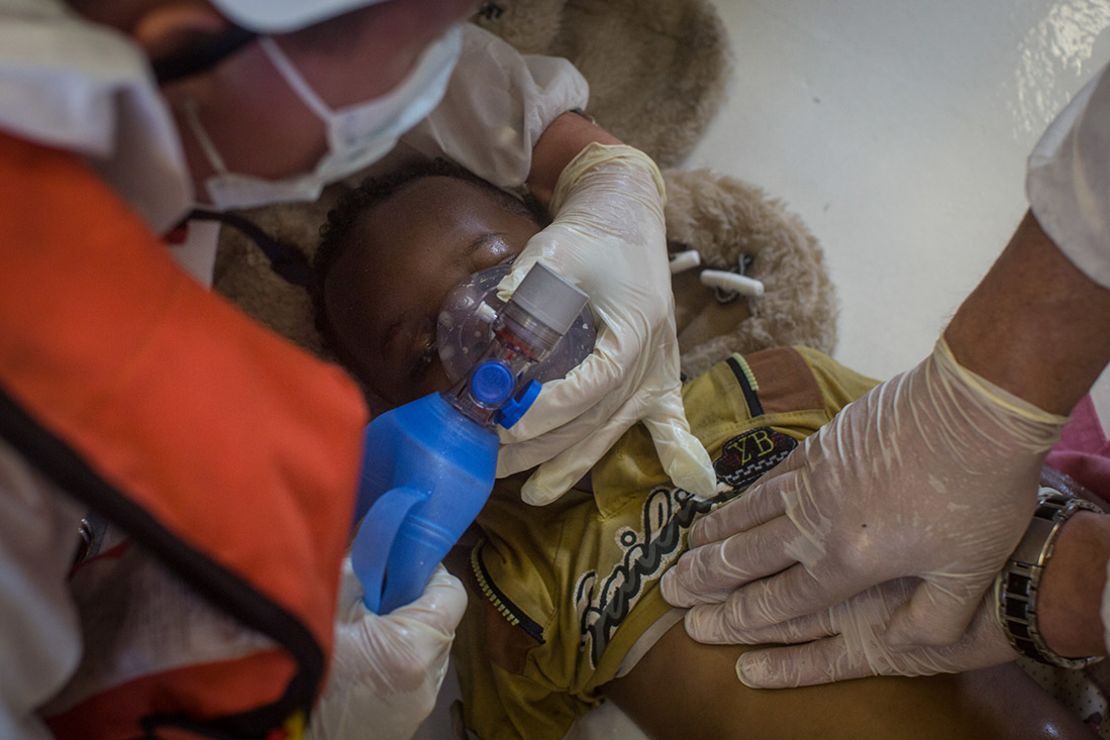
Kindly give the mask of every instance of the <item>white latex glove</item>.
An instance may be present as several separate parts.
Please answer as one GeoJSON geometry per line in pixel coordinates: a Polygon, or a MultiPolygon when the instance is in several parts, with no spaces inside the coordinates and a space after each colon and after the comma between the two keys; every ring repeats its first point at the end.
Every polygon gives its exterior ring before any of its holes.
{"type": "MultiPolygon", "coordinates": [[[[885,628],[899,608],[911,597],[914,585],[912,579],[898,579],[870,589],[834,607],[815,614],[753,632],[750,636],[761,643],[786,643],[790,645],[747,652],[737,660],[737,675],[744,684],[760,688],[784,688],[819,684],[874,675],[895,675],[916,676],[967,671],[1005,663],[1017,657],[1006,636],[997,615],[995,600],[991,591],[981,602],[966,633],[954,644],[937,647],[919,647],[906,650],[893,647],[884,638],[885,628]]],[[[703,606],[692,609],[686,616],[687,630],[725,636],[729,631],[710,622],[724,618],[722,613],[703,606]]]]}
{"type": "Polygon", "coordinates": [[[663,213],[665,201],[663,180],[656,165],[644,153],[627,146],[608,146],[594,143],[582,151],[561,173],[551,204],[555,222],[531,239],[498,289],[505,299],[539,260],[585,291],[601,326],[594,352],[564,379],[547,383],[532,409],[501,439],[511,443],[499,452],[499,478],[544,463],[523,486],[522,496],[529,504],[545,504],[557,499],[585,474],[629,427],[641,420],[650,432],[662,465],[675,484],[701,496],[712,496],[717,481],[707,452],[689,430],[680,393],[679,357],[663,213]]]}
{"type": "Polygon", "coordinates": [[[343,567],[334,653],[325,692],[313,711],[307,736],[311,740],[331,740],[351,738],[385,740],[410,738],[435,705],[436,697],[447,668],[450,647],[467,603],[466,593],[460,581],[439,565],[420,599],[387,615],[379,616],[368,611],[362,603],[362,590],[347,558],[343,567]]]}
{"type": "MultiPolygon", "coordinates": [[[[692,638],[702,641],[757,644],[767,638],[767,628],[834,607],[839,629],[862,604],[851,597],[875,585],[907,576],[921,579],[909,601],[895,610],[885,610],[883,644],[891,648],[949,645],[961,639],[986,590],[1022,536],[1034,508],[1041,463],[1065,419],[1037,409],[959,366],[942,338],[929,358],[913,370],[885,382],[846,408],[747,493],[695,524],[688,539],[692,548],[662,580],[663,596],[674,605],[714,604],[697,610],[686,624],[692,638]]],[[[856,667],[869,658],[858,653],[839,658],[818,643],[797,648],[789,657],[808,662],[807,675],[839,675],[833,659],[856,667]]],[[[865,650],[866,640],[844,641],[844,650],[865,650]]]]}

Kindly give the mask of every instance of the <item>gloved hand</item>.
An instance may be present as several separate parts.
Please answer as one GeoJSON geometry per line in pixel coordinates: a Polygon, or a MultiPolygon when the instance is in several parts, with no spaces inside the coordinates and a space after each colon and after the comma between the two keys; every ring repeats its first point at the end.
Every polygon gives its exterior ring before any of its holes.
{"type": "Polygon", "coordinates": [[[467,596],[462,584],[441,566],[436,571],[420,599],[383,616],[374,615],[362,605],[362,590],[347,558],[343,567],[334,653],[326,688],[312,714],[307,736],[311,740],[331,740],[349,738],[408,739],[432,710],[448,664],[449,651],[456,628],[466,608],[467,596]]]}
{"type": "MultiPolygon", "coordinates": [[[[931,356],[913,370],[889,380],[850,405],[747,493],[695,524],[688,539],[692,548],[663,579],[663,595],[673,605],[714,604],[697,608],[686,624],[693,639],[710,642],[755,643],[765,641],[774,625],[804,625],[831,606],[838,630],[874,621],[861,612],[869,600],[856,595],[877,584],[912,575],[921,579],[909,600],[896,609],[882,609],[883,645],[889,648],[950,645],[961,639],[987,588],[1023,534],[1033,511],[1041,463],[1065,419],[1037,409],[960,366],[942,338],[931,356]]],[[[866,639],[845,640],[840,656],[818,643],[797,648],[789,657],[808,662],[807,676],[846,675],[868,661],[866,639]]],[[[911,669],[913,665],[884,659],[888,670],[911,669]]],[[[953,671],[962,667],[956,650],[945,665],[953,671]]],[[[763,684],[749,672],[752,685],[763,684]]]]}
{"type": "MultiPolygon", "coordinates": [[[[791,645],[748,652],[739,658],[736,666],[738,678],[747,685],[759,688],[784,688],[813,685],[874,675],[894,675],[917,676],[966,671],[1001,664],[1017,657],[998,618],[993,592],[981,600],[967,631],[957,642],[947,646],[899,649],[890,645],[884,637],[885,626],[913,592],[913,579],[899,579],[869,589],[834,607],[806,617],[752,632],[749,637],[761,643],[786,643],[791,645]]],[[[686,614],[686,623],[688,631],[725,636],[729,631],[711,623],[722,618],[721,612],[697,606],[686,614]]]]}
{"type": "Polygon", "coordinates": [[[601,326],[594,352],[564,379],[547,383],[533,407],[501,440],[510,443],[499,452],[499,478],[543,463],[522,489],[523,500],[540,506],[558,498],[586,473],[630,426],[642,420],[653,438],[662,465],[675,484],[703,497],[713,495],[716,481],[708,454],[689,430],[681,398],[679,356],[663,216],[664,186],[657,166],[642,152],[627,146],[608,146],[594,143],[585,148],[561,173],[551,202],[555,222],[531,239],[499,287],[499,296],[507,298],[537,260],[543,262],[584,291],[601,326]]]}

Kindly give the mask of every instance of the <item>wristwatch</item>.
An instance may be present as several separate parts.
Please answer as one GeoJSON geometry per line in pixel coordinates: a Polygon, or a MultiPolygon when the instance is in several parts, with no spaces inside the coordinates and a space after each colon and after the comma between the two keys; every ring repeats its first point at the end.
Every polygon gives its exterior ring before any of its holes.
{"type": "Polygon", "coordinates": [[[998,614],[1011,644],[1017,652],[1038,662],[1070,669],[1084,668],[1101,660],[1100,656],[1070,658],[1058,655],[1047,646],[1039,629],[1037,617],[1037,601],[1040,582],[1045,568],[1053,553],[1058,536],[1065,522],[1078,511],[1085,510],[1103,513],[1099,507],[1081,498],[1063,493],[1053,488],[1042,486],[1038,493],[1038,505],[1026,533],[996,580],[995,589],[998,614]]]}

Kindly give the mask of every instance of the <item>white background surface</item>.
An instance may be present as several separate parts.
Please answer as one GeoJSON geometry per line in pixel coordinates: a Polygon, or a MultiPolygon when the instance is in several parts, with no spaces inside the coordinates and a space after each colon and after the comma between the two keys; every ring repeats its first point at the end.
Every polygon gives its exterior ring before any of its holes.
{"type": "Polygon", "coordinates": [[[807,223],[824,246],[841,301],[839,361],[881,379],[913,365],[926,354],[948,318],[1005,245],[1024,210],[1024,159],[1053,114],[1110,58],[1110,3],[1106,0],[827,0],[719,0],[716,5],[729,30],[736,63],[727,103],[688,163],[743,178],[784,199],[807,223]]]}
{"type": "MultiPolygon", "coordinates": [[[[757,184],[799,213],[823,244],[841,300],[839,361],[881,379],[913,365],[927,353],[951,314],[1001,251],[1025,209],[1023,185],[1026,155],[1056,111],[1110,58],[1110,0],[719,0],[716,4],[730,34],[736,64],[727,102],[687,165],[708,168],[757,184]]],[[[642,737],[613,707],[604,707],[587,718],[588,737],[642,737]]]]}

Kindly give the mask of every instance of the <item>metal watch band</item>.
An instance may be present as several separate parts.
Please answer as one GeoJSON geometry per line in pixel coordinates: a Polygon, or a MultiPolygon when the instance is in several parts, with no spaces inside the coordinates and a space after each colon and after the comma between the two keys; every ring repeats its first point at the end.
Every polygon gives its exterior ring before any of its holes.
{"type": "Polygon", "coordinates": [[[1058,655],[1047,646],[1039,630],[1037,618],[1037,600],[1040,583],[1046,565],[1053,553],[1059,533],[1067,519],[1080,509],[1103,513],[1099,507],[1081,498],[1065,494],[1051,488],[1041,487],[1038,496],[1039,502],[1031,522],[1018,546],[996,580],[996,599],[999,616],[1011,644],[1020,654],[1042,663],[1070,669],[1083,668],[1099,661],[1102,657],[1069,658],[1058,655]]]}

